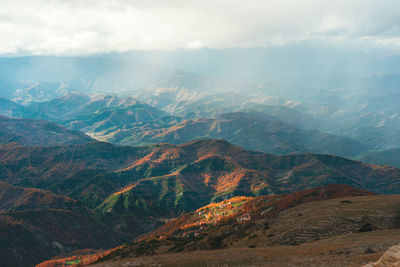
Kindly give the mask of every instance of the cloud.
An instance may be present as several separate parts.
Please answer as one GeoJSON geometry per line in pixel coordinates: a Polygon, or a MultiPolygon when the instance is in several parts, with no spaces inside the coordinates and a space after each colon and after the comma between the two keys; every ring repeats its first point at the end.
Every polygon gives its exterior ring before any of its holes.
{"type": "Polygon", "coordinates": [[[399,47],[400,34],[400,18],[397,13],[400,8],[400,2],[396,0],[338,0],[334,1],[314,0],[250,0],[246,1],[210,0],[195,1],[191,0],[113,0],[88,0],[84,1],[68,0],[2,0],[0,4],[0,54],[86,54],[118,51],[172,49],[182,48],[197,49],[204,47],[219,48],[268,46],[276,46],[307,41],[340,42],[347,43],[356,42],[379,46],[399,47]]]}
{"type": "Polygon", "coordinates": [[[192,49],[199,49],[204,47],[204,45],[201,41],[197,40],[196,41],[189,43],[187,47],[185,48],[192,49]]]}

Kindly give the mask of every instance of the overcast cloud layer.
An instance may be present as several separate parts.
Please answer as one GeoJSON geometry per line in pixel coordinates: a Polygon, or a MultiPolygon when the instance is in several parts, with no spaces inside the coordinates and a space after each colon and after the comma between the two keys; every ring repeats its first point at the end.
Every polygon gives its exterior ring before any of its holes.
{"type": "Polygon", "coordinates": [[[205,47],[215,48],[277,46],[309,41],[370,46],[383,46],[396,49],[400,47],[400,0],[337,0],[333,1],[315,0],[249,0],[245,1],[227,0],[203,0],[199,1],[185,0],[140,0],[136,1],[116,0],[2,0],[0,4],[0,54],[86,54],[119,51],[187,48],[194,49],[205,47]]]}

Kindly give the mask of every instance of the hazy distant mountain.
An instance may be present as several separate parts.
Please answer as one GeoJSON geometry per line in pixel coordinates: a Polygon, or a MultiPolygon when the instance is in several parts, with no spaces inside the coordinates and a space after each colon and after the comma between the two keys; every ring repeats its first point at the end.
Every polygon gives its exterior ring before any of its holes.
{"type": "MultiPolygon", "coordinates": [[[[9,116],[42,119],[52,121],[72,129],[81,130],[101,140],[113,140],[117,143],[131,134],[131,139],[141,139],[140,132],[170,127],[172,123],[163,126],[159,120],[165,116],[201,119],[214,117],[226,113],[253,110],[276,116],[280,120],[304,130],[316,129],[329,134],[351,138],[376,150],[384,150],[399,147],[397,137],[400,127],[400,111],[397,104],[400,100],[397,88],[400,84],[400,76],[389,71],[398,64],[396,56],[390,59],[383,55],[366,56],[361,53],[349,54],[341,60],[350,64],[343,68],[343,64],[336,65],[326,64],[333,61],[332,55],[318,49],[302,48],[302,56],[293,58],[289,57],[299,52],[289,48],[219,50],[203,49],[198,51],[150,52],[141,52],[78,57],[57,57],[49,56],[0,58],[0,87],[5,96],[27,106],[23,107],[0,99],[0,114],[9,116]],[[139,111],[131,106],[142,104],[139,111]],[[356,66],[349,58],[358,59],[356,66]],[[244,61],[238,60],[245,55],[248,60],[244,61]],[[111,92],[115,95],[101,94],[111,92]],[[321,62],[322,57],[328,61],[321,62]],[[296,71],[286,66],[292,66],[296,71]]],[[[358,151],[351,153],[338,151],[339,155],[356,155],[358,151]]],[[[318,151],[330,153],[329,149],[312,149],[318,151]]],[[[308,147],[297,151],[311,151],[308,147]]],[[[176,119],[176,123],[180,123],[182,119],[176,119]]]]}
{"type": "MultiPolygon", "coordinates": [[[[344,135],[355,139],[368,144],[376,150],[379,151],[397,148],[400,146],[400,125],[394,124],[390,126],[372,127],[349,128],[341,131],[344,135]]],[[[336,132],[340,132],[339,130],[336,132]]]]}
{"type": "Polygon", "coordinates": [[[17,89],[21,87],[21,85],[19,81],[15,80],[14,74],[10,73],[8,75],[6,74],[0,74],[0,98],[11,98],[13,94],[17,89]]]}
{"type": "MultiPolygon", "coordinates": [[[[370,100],[365,100],[367,104],[363,102],[363,97],[357,98],[357,94],[352,92],[328,90],[326,102],[302,102],[294,99],[274,96],[270,96],[264,93],[256,94],[221,93],[209,94],[179,90],[165,89],[158,92],[153,96],[146,100],[151,104],[165,111],[189,118],[208,118],[231,112],[252,110],[275,116],[285,123],[292,124],[302,129],[315,129],[335,135],[349,137],[362,143],[366,143],[378,150],[387,149],[399,146],[396,137],[400,124],[400,111],[397,107],[396,101],[391,101],[389,96],[378,101],[370,100]],[[388,106],[384,106],[387,102],[388,106]]],[[[392,99],[398,99],[395,94],[392,99]]]]}
{"type": "Polygon", "coordinates": [[[27,82],[22,84],[22,87],[17,89],[12,95],[12,100],[23,105],[28,105],[33,102],[47,101],[79,90],[79,88],[75,88],[66,82],[57,83],[41,82],[33,82],[27,83],[27,82]]]}
{"type": "Polygon", "coordinates": [[[115,130],[127,127],[134,123],[141,123],[150,121],[165,115],[165,113],[146,104],[141,103],[132,97],[119,97],[115,95],[94,95],[90,97],[84,94],[67,94],[67,95],[47,101],[39,102],[33,102],[25,107],[10,109],[9,113],[15,117],[33,118],[47,120],[63,125],[71,129],[78,130],[82,130],[88,133],[93,133],[110,130],[115,130]]]}
{"type": "Polygon", "coordinates": [[[0,70],[5,84],[9,84],[7,91],[3,96],[10,97],[13,90],[34,87],[40,88],[54,83],[54,93],[63,87],[86,93],[116,93],[141,94],[160,88],[173,88],[199,91],[218,92],[224,91],[249,94],[263,93],[270,96],[277,96],[305,103],[319,103],[359,108],[362,104],[372,112],[398,100],[397,88],[400,82],[399,75],[392,71],[399,67],[398,55],[387,56],[376,51],[370,54],[358,51],[335,53],[324,48],[284,46],[280,47],[236,49],[210,49],[166,51],[144,51],[77,57],[38,56],[5,58],[0,58],[0,70]],[[30,83],[31,86],[18,86],[19,83],[30,83]]]}
{"type": "MultiPolygon", "coordinates": [[[[380,54],[366,55],[360,52],[341,55],[341,64],[337,64],[337,57],[321,49],[302,47],[301,57],[292,47],[264,49],[240,49],[224,50],[202,49],[195,51],[138,52],[81,57],[55,57],[49,56],[0,58],[0,87],[4,95],[28,106],[28,111],[12,113],[0,106],[0,112],[5,115],[46,119],[76,129],[93,126],[82,122],[82,114],[87,115],[103,108],[120,105],[89,104],[92,100],[77,101],[59,99],[72,92],[89,94],[114,93],[123,99],[122,95],[139,98],[144,102],[173,116],[178,115],[187,118],[201,118],[212,117],[225,113],[252,109],[276,116],[282,121],[296,126],[302,129],[314,129],[340,136],[345,136],[370,145],[379,150],[397,147],[396,140],[391,137],[400,126],[400,111],[397,104],[400,100],[397,88],[400,84],[400,76],[390,70],[398,65],[397,56],[389,57],[380,54]],[[376,131],[382,140],[371,142],[365,142],[371,138],[354,133],[355,129],[374,128],[381,130],[382,128],[395,129],[393,133],[382,131],[376,131]],[[348,63],[344,68],[343,61],[348,63]],[[56,101],[50,100],[57,97],[56,101]]],[[[99,132],[96,127],[87,132],[99,132]]]]}
{"type": "Polygon", "coordinates": [[[174,67],[144,58],[126,56],[115,54],[114,55],[79,57],[63,57],[47,56],[8,58],[0,58],[0,71],[5,78],[0,80],[0,88],[4,87],[8,88],[1,96],[11,98],[19,103],[28,104],[32,102],[45,101],[70,93],[77,92],[90,94],[109,93],[114,93],[134,95],[140,94],[144,95],[150,91],[159,88],[172,88],[202,91],[202,90],[229,89],[231,85],[217,80],[213,80],[174,67]]]}
{"type": "Polygon", "coordinates": [[[312,116],[298,111],[289,107],[283,105],[261,104],[255,103],[250,101],[243,104],[236,108],[235,107],[235,111],[244,111],[242,112],[254,111],[270,115],[275,117],[285,123],[293,125],[301,129],[308,130],[314,130],[322,128],[330,122],[325,121],[327,120],[318,119],[312,116]]]}
{"type": "Polygon", "coordinates": [[[361,160],[368,163],[382,165],[389,165],[400,168],[400,150],[399,148],[395,148],[393,149],[385,150],[383,151],[370,153],[363,156],[359,158],[361,160]]]}
{"type": "MultiPolygon", "coordinates": [[[[149,98],[145,101],[160,108],[145,104],[133,97],[123,97],[115,95],[103,94],[88,96],[84,94],[69,94],[49,101],[33,102],[25,107],[6,99],[0,99],[0,113],[16,117],[36,118],[53,121],[70,129],[80,130],[100,140],[121,144],[130,145],[145,144],[168,141],[163,136],[160,140],[157,136],[164,132],[169,128],[179,124],[186,118],[191,118],[206,121],[228,112],[258,112],[270,120],[278,119],[286,123],[295,125],[300,129],[320,129],[337,136],[344,136],[348,138],[338,138],[334,141],[321,140],[322,136],[331,136],[326,134],[316,135],[316,131],[303,140],[293,141],[290,135],[269,141],[281,143],[282,149],[278,147],[261,148],[263,152],[283,154],[287,153],[308,151],[322,153],[329,153],[352,157],[362,155],[368,147],[377,150],[383,150],[398,147],[397,116],[388,117],[383,113],[367,113],[362,115],[358,112],[353,113],[350,109],[341,109],[330,106],[295,103],[281,99],[244,97],[240,94],[201,94],[184,90],[173,90],[161,90],[153,98],[149,98]],[[337,143],[338,139],[348,142],[352,139],[358,141],[358,145],[349,143],[342,145],[337,143]],[[317,138],[314,143],[310,138],[317,138]]],[[[260,149],[258,142],[262,137],[246,145],[247,137],[238,135],[235,140],[227,133],[212,133],[194,134],[187,133],[168,140],[172,143],[182,143],[201,137],[224,138],[249,149],[260,149]]]]}
{"type": "Polygon", "coordinates": [[[366,151],[368,146],[348,138],[331,135],[320,132],[316,130],[310,131],[303,130],[289,124],[284,123],[271,116],[255,112],[237,112],[219,115],[213,118],[208,118],[188,120],[172,125],[167,124],[165,128],[162,124],[159,128],[151,129],[144,127],[141,132],[138,128],[117,131],[104,140],[110,141],[109,142],[126,145],[137,145],[163,143],[182,144],[197,139],[211,138],[216,139],[223,139],[247,149],[260,151],[273,154],[282,154],[306,152],[326,153],[347,156],[352,156],[359,155],[366,151]]]}
{"type": "Polygon", "coordinates": [[[0,115],[12,116],[18,114],[23,114],[24,110],[24,107],[20,105],[9,99],[0,97],[0,115]]]}
{"type": "Polygon", "coordinates": [[[69,94],[64,96],[55,98],[51,100],[47,101],[39,102],[33,102],[26,106],[23,114],[19,114],[21,117],[43,119],[47,120],[56,121],[62,119],[68,119],[71,115],[76,113],[80,108],[81,106],[90,101],[90,97],[84,94],[69,94]]]}
{"type": "Polygon", "coordinates": [[[162,117],[165,113],[146,104],[137,104],[128,106],[104,108],[96,112],[85,117],[81,117],[80,119],[76,118],[68,122],[73,128],[80,129],[87,133],[102,136],[117,130],[126,128],[136,124],[139,125],[156,119],[162,117]]]}
{"type": "Polygon", "coordinates": [[[69,130],[63,127],[50,122],[40,120],[28,119],[12,119],[4,116],[0,116],[0,143],[11,143],[15,142],[22,145],[33,146],[45,146],[87,143],[93,141],[93,139],[81,132],[77,131],[69,130]]]}

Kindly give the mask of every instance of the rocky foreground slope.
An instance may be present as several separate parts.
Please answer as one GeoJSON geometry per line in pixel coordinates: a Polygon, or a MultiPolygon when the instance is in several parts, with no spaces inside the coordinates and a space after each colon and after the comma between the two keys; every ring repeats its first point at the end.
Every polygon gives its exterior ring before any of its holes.
{"type": "Polygon", "coordinates": [[[388,251],[386,251],[380,259],[375,263],[370,263],[364,266],[365,267],[395,267],[400,266],[400,245],[399,245],[391,247],[388,251]]]}
{"type": "Polygon", "coordinates": [[[137,265],[148,266],[161,264],[165,266],[221,265],[238,266],[249,264],[256,266],[316,266],[358,266],[378,259],[385,250],[397,243],[400,236],[400,195],[373,195],[369,192],[340,185],[330,185],[322,187],[289,194],[251,198],[247,197],[238,197],[206,206],[170,222],[153,232],[139,238],[134,242],[100,253],[87,256],[77,255],[73,257],[45,262],[41,266],[57,266],[62,263],[74,261],[81,264],[96,263],[95,266],[108,266],[137,265]]]}

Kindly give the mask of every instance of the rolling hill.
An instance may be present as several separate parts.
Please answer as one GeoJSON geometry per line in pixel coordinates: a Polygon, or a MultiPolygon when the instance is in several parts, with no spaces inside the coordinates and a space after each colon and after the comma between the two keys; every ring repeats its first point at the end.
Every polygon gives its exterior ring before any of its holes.
{"type": "Polygon", "coordinates": [[[211,203],[237,196],[256,196],[292,192],[333,183],[345,184],[379,193],[399,193],[400,170],[389,166],[381,167],[330,155],[308,154],[277,156],[257,152],[247,151],[222,140],[200,140],[181,145],[162,144],[140,147],[123,147],[97,142],[72,146],[42,147],[25,147],[12,144],[0,146],[0,180],[18,186],[42,188],[61,195],[66,195],[83,202],[88,207],[94,209],[101,220],[119,230],[139,234],[151,230],[164,223],[165,219],[178,216],[185,212],[189,212],[211,203]]]}
{"type": "Polygon", "coordinates": [[[67,208],[72,209],[81,209],[82,207],[78,205],[77,201],[65,196],[60,196],[53,193],[49,191],[45,191],[35,188],[27,188],[15,186],[12,186],[6,183],[0,182],[0,211],[7,211],[12,210],[14,211],[32,209],[63,209],[67,208]]]}
{"type": "Polygon", "coordinates": [[[46,259],[61,254],[65,254],[80,249],[92,248],[94,249],[109,248],[129,239],[129,235],[116,232],[109,227],[93,219],[93,213],[81,203],[68,197],[57,195],[49,191],[45,191],[35,188],[27,188],[11,186],[5,183],[0,183],[0,229],[2,233],[0,245],[0,266],[32,266],[46,259]]]}
{"type": "Polygon", "coordinates": [[[32,266],[57,255],[69,253],[76,250],[91,248],[96,249],[101,249],[113,247],[129,239],[129,235],[125,235],[117,232],[93,219],[87,214],[78,212],[73,210],[57,209],[39,209],[35,210],[27,210],[3,212],[0,213],[0,229],[2,233],[0,247],[0,262],[1,266],[32,266]]]}

